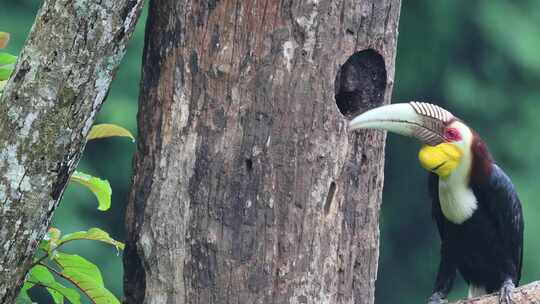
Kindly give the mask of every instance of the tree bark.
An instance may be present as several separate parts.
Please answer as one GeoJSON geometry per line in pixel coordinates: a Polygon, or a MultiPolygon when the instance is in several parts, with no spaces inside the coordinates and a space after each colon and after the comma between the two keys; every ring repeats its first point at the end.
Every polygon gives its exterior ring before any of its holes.
{"type": "Polygon", "coordinates": [[[95,1],[91,0],[44,0],[12,77],[0,99],[0,215],[0,303],[13,303],[39,240],[43,237],[69,177],[76,166],[83,150],[86,136],[105,97],[112,79],[123,55],[142,6],[142,0],[95,1]]]}
{"type": "Polygon", "coordinates": [[[391,100],[400,0],[212,1],[151,0],[147,27],[142,87],[138,119],[140,138],[134,162],[135,171],[126,218],[128,236],[124,258],[126,303],[373,303],[379,244],[379,208],[383,181],[384,133],[375,131],[352,133],[347,129],[348,117],[391,100]]]}

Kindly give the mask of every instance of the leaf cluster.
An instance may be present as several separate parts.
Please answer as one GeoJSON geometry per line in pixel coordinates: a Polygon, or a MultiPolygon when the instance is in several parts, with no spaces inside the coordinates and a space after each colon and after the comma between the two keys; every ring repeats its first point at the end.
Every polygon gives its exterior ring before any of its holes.
{"type": "MultiPolygon", "coordinates": [[[[25,282],[17,299],[17,304],[32,303],[27,291],[34,286],[43,287],[48,291],[55,304],[62,304],[66,298],[71,303],[81,303],[80,294],[76,291],[78,290],[95,304],[120,303],[116,297],[105,287],[100,270],[95,264],[78,255],[66,253],[60,250],[63,245],[70,242],[87,240],[100,242],[114,246],[118,250],[124,250],[124,244],[115,240],[106,232],[98,228],[92,228],[86,231],[81,231],[68,234],[62,236],[62,232],[56,228],[50,228],[45,238],[41,241],[32,266],[27,275],[25,282]],[[71,283],[72,287],[66,287],[63,283],[56,280],[57,277],[71,283]]],[[[98,210],[105,211],[110,208],[112,192],[109,182],[82,172],[77,171],[70,177],[71,181],[87,187],[96,197],[98,201],[98,210]]],[[[118,136],[128,137],[134,140],[132,134],[124,128],[110,124],[94,125],[88,136],[88,140],[118,136]]]]}

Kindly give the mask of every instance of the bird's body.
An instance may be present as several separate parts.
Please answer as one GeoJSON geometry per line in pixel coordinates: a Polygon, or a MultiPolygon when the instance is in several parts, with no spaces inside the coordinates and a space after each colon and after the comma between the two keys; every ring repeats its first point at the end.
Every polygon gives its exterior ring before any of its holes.
{"type": "Polygon", "coordinates": [[[510,304],[512,289],[519,284],[522,262],[523,238],[523,219],[520,201],[510,179],[493,161],[486,145],[474,131],[446,110],[432,104],[412,102],[407,104],[394,104],[373,109],[353,119],[349,125],[354,129],[383,129],[400,134],[417,138],[425,144],[419,152],[419,161],[426,170],[430,171],[429,188],[432,198],[432,209],[441,240],[441,260],[432,296],[427,300],[431,304],[444,303],[458,270],[469,285],[469,298],[500,290],[500,303],[510,304]]]}
{"type": "Polygon", "coordinates": [[[433,200],[432,209],[441,239],[441,259],[445,267],[449,268],[446,274],[440,275],[436,283],[440,290],[444,289],[445,285],[451,284],[456,268],[470,286],[470,295],[475,296],[498,291],[507,279],[511,279],[516,286],[519,284],[522,260],[523,222],[521,218],[521,207],[517,196],[509,179],[498,166],[492,165],[491,174],[483,185],[470,184],[470,188],[476,201],[476,208],[469,218],[460,223],[451,222],[444,214],[442,210],[443,203],[440,194],[439,176],[430,173],[429,184],[433,200]]]}

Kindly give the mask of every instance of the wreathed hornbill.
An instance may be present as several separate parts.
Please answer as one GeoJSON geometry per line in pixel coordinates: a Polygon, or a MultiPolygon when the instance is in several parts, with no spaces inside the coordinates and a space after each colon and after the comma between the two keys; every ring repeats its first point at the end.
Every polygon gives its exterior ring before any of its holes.
{"type": "Polygon", "coordinates": [[[458,269],[469,286],[469,297],[500,291],[500,303],[510,304],[512,289],[519,284],[522,265],[523,233],[523,220],[521,204],[517,194],[509,178],[494,162],[486,146],[477,133],[445,109],[428,103],[412,102],[387,105],[370,110],[354,118],[349,125],[351,129],[381,129],[419,139],[424,144],[418,155],[421,166],[429,171],[429,188],[432,199],[432,212],[438,228],[441,241],[441,259],[433,293],[427,303],[444,303],[458,269]]]}

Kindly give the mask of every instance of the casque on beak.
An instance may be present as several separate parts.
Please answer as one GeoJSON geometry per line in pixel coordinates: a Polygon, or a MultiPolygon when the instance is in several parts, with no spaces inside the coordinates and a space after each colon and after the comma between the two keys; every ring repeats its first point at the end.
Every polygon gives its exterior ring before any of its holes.
{"type": "Polygon", "coordinates": [[[411,102],[409,103],[402,103],[386,105],[367,111],[351,120],[349,126],[352,130],[363,129],[380,129],[406,136],[413,137],[430,146],[434,146],[444,142],[444,129],[446,124],[455,118],[454,116],[446,110],[437,106],[427,103],[411,102]]]}
{"type": "Polygon", "coordinates": [[[383,106],[370,110],[356,117],[349,123],[349,127],[353,130],[362,129],[379,129],[418,139],[424,144],[418,155],[420,163],[426,170],[434,172],[443,178],[448,176],[457,166],[460,163],[462,152],[459,148],[452,144],[445,141],[444,132],[446,125],[455,119],[451,113],[444,109],[428,103],[413,102],[409,103],[402,103],[383,106]]]}

